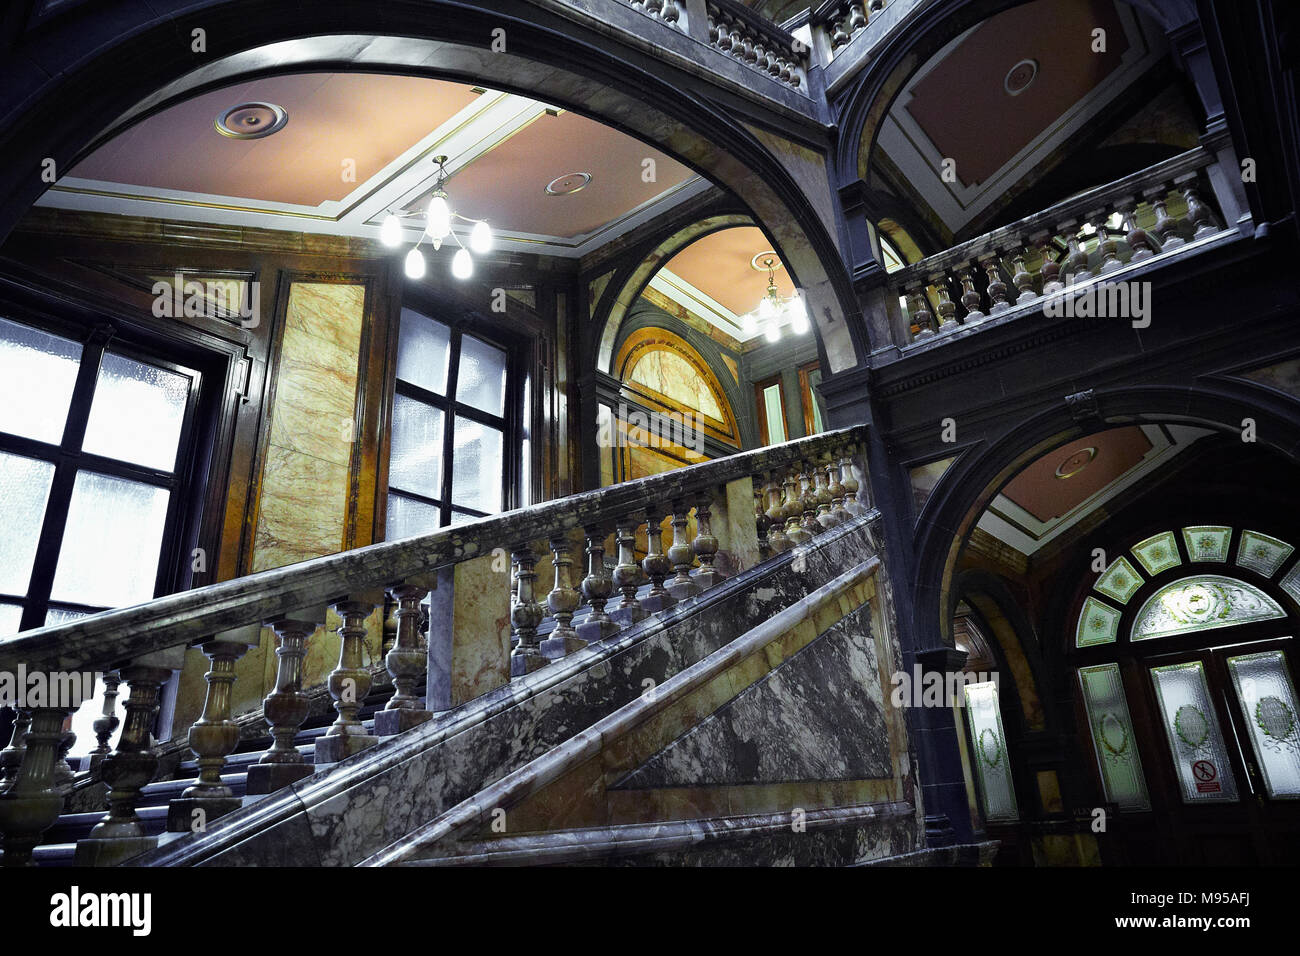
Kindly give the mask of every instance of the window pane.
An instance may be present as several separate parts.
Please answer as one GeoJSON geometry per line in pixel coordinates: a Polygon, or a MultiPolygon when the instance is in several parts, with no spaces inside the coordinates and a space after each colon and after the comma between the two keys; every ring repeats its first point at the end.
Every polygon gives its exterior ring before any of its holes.
{"type": "Polygon", "coordinates": [[[435,499],[441,497],[444,415],[443,410],[397,393],[394,400],[390,461],[389,486],[435,499]]]}
{"type": "Polygon", "coordinates": [[[503,436],[500,430],[461,418],[456,421],[454,438],[452,503],[483,512],[494,513],[501,510],[502,499],[503,451],[503,436]]]}
{"type": "Polygon", "coordinates": [[[400,322],[397,373],[397,378],[441,395],[446,393],[449,364],[450,329],[445,325],[409,309],[403,309],[400,322]]]}
{"type": "Polygon", "coordinates": [[[786,441],[786,436],[782,411],[781,390],[779,384],[766,387],[763,392],[764,409],[762,413],[766,415],[769,444],[777,444],[786,441]]]}
{"type": "Polygon", "coordinates": [[[101,363],[82,450],[115,459],[165,471],[174,469],[191,381],[186,376],[106,352],[101,363]]]}
{"type": "Polygon", "coordinates": [[[1150,810],[1148,794],[1118,665],[1110,663],[1080,669],[1078,673],[1093,743],[1104,788],[1106,799],[1125,809],[1150,810]]]}
{"type": "Polygon", "coordinates": [[[1270,798],[1300,798],[1300,727],[1297,723],[1297,701],[1283,652],[1276,650],[1227,658],[1238,701],[1250,730],[1250,737],[1270,798]]]}
{"type": "Polygon", "coordinates": [[[1180,579],[1160,589],[1143,604],[1133,625],[1130,639],[1137,641],[1226,627],[1253,621],[1284,618],[1286,612],[1266,593],[1242,581],[1218,575],[1205,575],[1180,579]]]}
{"type": "Polygon", "coordinates": [[[54,471],[54,465],[43,461],[6,453],[0,453],[0,507],[5,517],[5,526],[0,538],[0,592],[12,595],[26,595],[54,471]]]}
{"type": "Polygon", "coordinates": [[[499,416],[504,414],[506,379],[506,353],[502,350],[469,336],[464,336],[462,340],[457,383],[457,401],[489,413],[499,416]]]}
{"type": "Polygon", "coordinates": [[[17,633],[19,628],[23,609],[21,605],[10,603],[0,603],[0,637],[7,637],[17,633]]]}
{"type": "Polygon", "coordinates": [[[440,508],[397,494],[390,493],[388,497],[385,540],[392,541],[436,531],[439,526],[440,508]]]}
{"type": "Polygon", "coordinates": [[[54,444],[61,442],[83,347],[78,343],[0,318],[0,431],[54,444]]]}
{"type": "Polygon", "coordinates": [[[1152,668],[1151,672],[1168,741],[1182,789],[1184,803],[1237,802],[1237,788],[1219,722],[1213,707],[1201,661],[1152,668]]]}
{"type": "Polygon", "coordinates": [[[127,606],[153,598],[170,492],[166,489],[83,470],[76,477],[51,596],[55,600],[110,607],[127,606]]]}
{"type": "Polygon", "coordinates": [[[964,686],[967,723],[972,749],[971,762],[974,766],[988,821],[1006,821],[1018,819],[1018,811],[1000,711],[996,681],[981,682],[964,686]]]}

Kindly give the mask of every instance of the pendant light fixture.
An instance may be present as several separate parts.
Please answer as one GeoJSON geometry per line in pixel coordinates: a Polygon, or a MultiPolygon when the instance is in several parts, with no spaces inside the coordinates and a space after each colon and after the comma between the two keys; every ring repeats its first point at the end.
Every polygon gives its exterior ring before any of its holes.
{"type": "MultiPolygon", "coordinates": [[[[451,207],[445,185],[448,177],[445,167],[448,157],[440,154],[432,159],[438,165],[438,175],[429,204],[424,211],[426,227],[415,246],[407,252],[404,262],[404,270],[407,278],[418,279],[424,276],[426,269],[420,247],[427,238],[435,251],[439,250],[449,234],[459,247],[452,258],[451,271],[454,277],[464,281],[472,276],[474,267],[471,251],[477,255],[486,255],[493,247],[493,234],[487,222],[458,214],[451,207]],[[452,227],[454,219],[471,224],[468,249],[452,227]]],[[[390,211],[381,224],[380,237],[385,246],[396,247],[402,243],[402,220],[419,216],[419,212],[394,213],[390,211]]]]}
{"type": "Polygon", "coordinates": [[[759,271],[768,271],[767,290],[754,311],[742,316],[742,328],[747,336],[752,335],[761,328],[767,342],[778,342],[781,337],[781,325],[784,320],[789,319],[793,331],[798,334],[809,332],[810,324],[804,297],[797,289],[788,300],[781,296],[776,285],[774,276],[775,270],[782,266],[774,252],[767,252],[754,256],[750,266],[759,271]]]}

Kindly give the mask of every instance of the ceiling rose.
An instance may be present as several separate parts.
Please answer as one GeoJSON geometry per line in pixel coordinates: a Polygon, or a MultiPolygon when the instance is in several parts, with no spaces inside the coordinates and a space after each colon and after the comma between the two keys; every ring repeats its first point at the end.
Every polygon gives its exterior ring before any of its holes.
{"type": "Polygon", "coordinates": [[[1086,468],[1097,455],[1098,450],[1094,445],[1076,451],[1059,464],[1055,473],[1055,478],[1064,479],[1076,475],[1086,468]]]}
{"type": "Polygon", "coordinates": [[[545,191],[547,195],[556,196],[569,195],[584,189],[592,180],[592,174],[585,172],[579,172],[562,175],[553,180],[546,186],[545,191]]]}
{"type": "Polygon", "coordinates": [[[759,252],[751,258],[751,266],[755,271],[762,272],[782,269],[782,264],[778,255],[775,251],[770,249],[759,252]]]}
{"type": "Polygon", "coordinates": [[[280,106],[263,102],[248,102],[233,107],[225,111],[217,117],[214,124],[217,131],[226,137],[244,140],[256,139],[271,135],[284,127],[288,122],[287,112],[280,106]]]}
{"type": "Polygon", "coordinates": [[[1032,84],[1038,73],[1039,65],[1035,59],[1023,59],[1013,66],[1004,79],[1004,89],[1010,95],[1015,96],[1020,94],[1032,84]]]}

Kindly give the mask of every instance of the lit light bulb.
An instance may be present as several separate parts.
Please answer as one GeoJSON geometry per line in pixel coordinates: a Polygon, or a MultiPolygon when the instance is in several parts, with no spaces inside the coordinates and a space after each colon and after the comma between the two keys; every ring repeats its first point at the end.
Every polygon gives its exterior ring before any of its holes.
{"type": "Polygon", "coordinates": [[[384,245],[390,247],[396,247],[401,243],[402,235],[401,222],[395,214],[390,213],[383,221],[381,226],[380,237],[384,245]]]}
{"type": "Polygon", "coordinates": [[[424,276],[426,269],[424,257],[417,249],[411,249],[405,257],[404,268],[407,277],[413,279],[419,279],[424,276]]]}
{"type": "Polygon", "coordinates": [[[776,310],[771,299],[765,296],[760,302],[758,309],[758,315],[760,319],[769,320],[775,318],[776,310]]]}
{"type": "Polygon", "coordinates": [[[485,221],[478,221],[472,228],[469,241],[471,250],[476,254],[484,255],[491,250],[493,243],[493,236],[490,228],[485,221]]]}
{"type": "Polygon", "coordinates": [[[742,326],[745,336],[753,336],[757,330],[757,321],[755,316],[752,312],[744,314],[742,318],[742,326]]]}
{"type": "Polygon", "coordinates": [[[445,198],[441,196],[435,196],[430,201],[427,212],[427,224],[426,228],[429,236],[437,240],[442,240],[451,230],[451,209],[445,198]]]}
{"type": "Polygon", "coordinates": [[[795,293],[787,304],[787,311],[790,317],[793,331],[797,334],[803,334],[809,331],[810,325],[805,303],[801,294],[795,293]]]}
{"type": "Polygon", "coordinates": [[[452,272],[454,277],[464,280],[469,278],[473,272],[473,261],[468,251],[464,249],[459,249],[452,258],[452,272]]]}
{"type": "Polygon", "coordinates": [[[781,338],[781,332],[779,323],[774,319],[768,322],[765,333],[765,337],[768,342],[775,343],[781,338]]]}

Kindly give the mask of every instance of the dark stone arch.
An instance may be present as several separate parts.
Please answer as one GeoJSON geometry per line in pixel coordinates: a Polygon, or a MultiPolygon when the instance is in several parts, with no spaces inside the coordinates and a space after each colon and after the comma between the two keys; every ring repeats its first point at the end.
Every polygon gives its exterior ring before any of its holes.
{"type": "Polygon", "coordinates": [[[50,17],[18,39],[18,46],[0,70],[0,148],[12,173],[0,187],[0,239],[4,238],[48,184],[41,181],[42,161],[49,157],[61,168],[75,161],[105,128],[104,118],[121,116],[151,97],[150,109],[184,89],[190,92],[248,77],[314,69],[396,72],[486,83],[574,109],[656,145],[743,199],[754,219],[779,241],[781,252],[803,280],[817,337],[827,340],[836,371],[857,365],[869,348],[850,282],[834,241],[812,203],[782,164],[737,117],[694,89],[699,85],[643,50],[614,41],[591,24],[525,3],[376,0],[362,4],[321,0],[306,16],[300,0],[165,0],[147,5],[121,0],[112,0],[50,17]],[[505,29],[507,53],[489,51],[494,30],[505,29]],[[206,53],[191,52],[191,32],[205,31],[206,53]]]}

